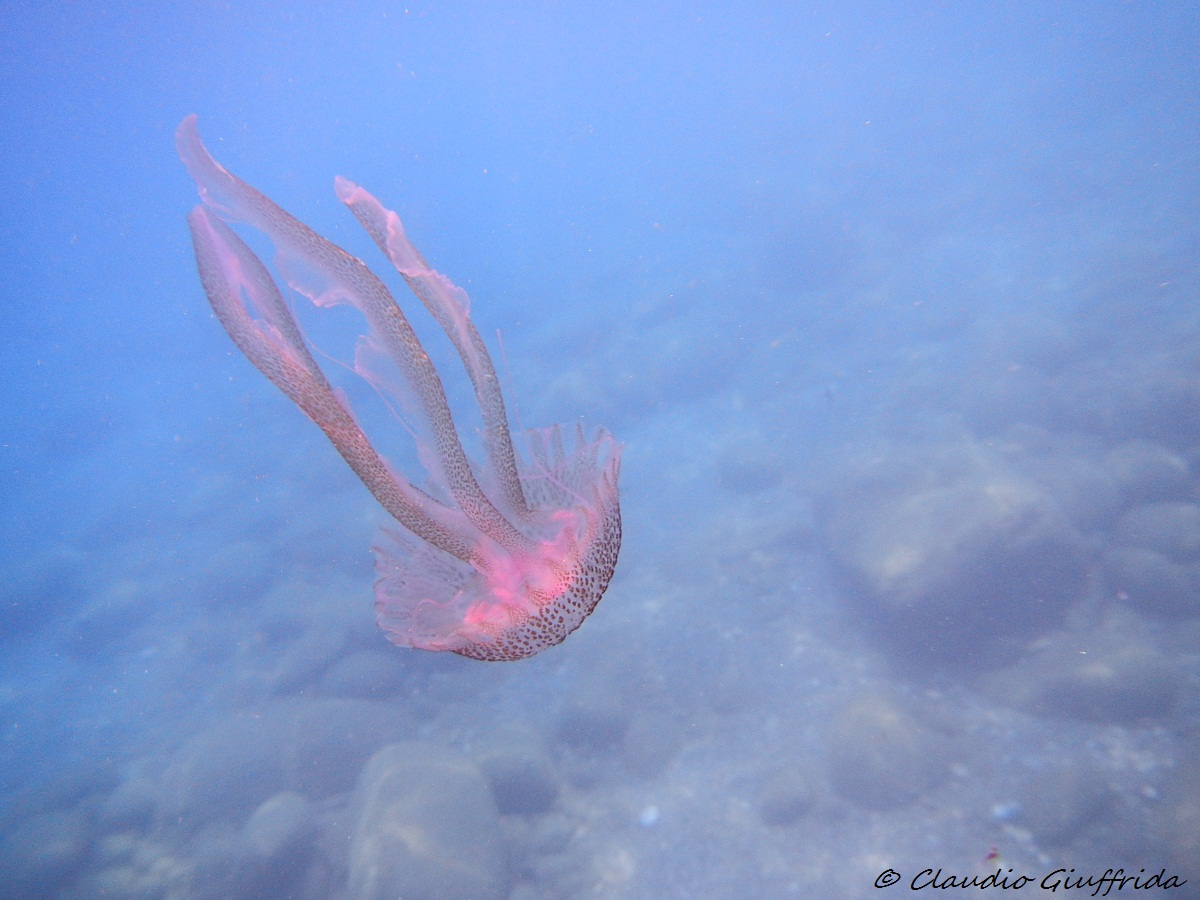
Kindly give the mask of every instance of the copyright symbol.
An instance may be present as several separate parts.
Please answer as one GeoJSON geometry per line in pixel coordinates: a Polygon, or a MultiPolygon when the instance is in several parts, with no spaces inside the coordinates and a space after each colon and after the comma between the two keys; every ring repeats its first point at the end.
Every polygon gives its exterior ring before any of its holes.
{"type": "Polygon", "coordinates": [[[880,873],[875,880],[875,888],[882,888],[889,887],[899,881],[902,875],[894,870],[889,868],[880,873]]]}

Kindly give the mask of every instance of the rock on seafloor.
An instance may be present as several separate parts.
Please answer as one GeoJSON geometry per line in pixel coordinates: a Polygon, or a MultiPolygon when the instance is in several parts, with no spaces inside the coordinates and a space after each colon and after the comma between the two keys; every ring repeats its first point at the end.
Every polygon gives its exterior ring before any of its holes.
{"type": "Polygon", "coordinates": [[[1010,657],[1022,639],[1058,618],[1069,603],[1080,596],[1086,584],[1086,553],[1074,528],[1058,502],[1040,484],[1015,471],[993,452],[969,444],[930,448],[907,459],[887,461],[858,473],[824,508],[824,534],[833,561],[851,592],[890,643],[925,663],[950,665],[1010,657]]]}
{"type": "Polygon", "coordinates": [[[417,743],[400,743],[386,746],[372,757],[359,778],[354,800],[355,824],[351,846],[347,897],[351,900],[381,900],[402,897],[406,900],[498,900],[507,896],[510,883],[507,855],[501,836],[501,824],[490,787],[478,767],[444,747],[417,743]]]}
{"type": "Polygon", "coordinates": [[[854,699],[840,711],[831,724],[828,740],[828,769],[831,782],[839,794],[863,809],[886,810],[907,805],[938,786],[949,771],[947,739],[924,724],[895,699],[883,693],[864,695],[854,699]]]}

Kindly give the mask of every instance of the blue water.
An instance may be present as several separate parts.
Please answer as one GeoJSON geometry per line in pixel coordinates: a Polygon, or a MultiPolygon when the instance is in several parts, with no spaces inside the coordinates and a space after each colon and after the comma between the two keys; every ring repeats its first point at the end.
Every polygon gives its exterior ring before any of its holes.
{"type": "MultiPolygon", "coordinates": [[[[78,4],[6,3],[0,13],[0,293],[5,299],[0,358],[0,895],[18,897],[874,897],[880,872],[950,874],[1166,871],[1197,897],[1200,821],[1200,435],[1199,20],[1187,4],[1037,3],[952,6],[888,3],[770,4],[78,4]],[[385,261],[332,193],[337,173],[362,184],[398,213],[424,257],[467,289],[521,425],[603,424],[623,443],[624,549],[607,597],[574,636],[528,662],[499,665],[391,647],[374,627],[371,544],[385,516],[316,429],[236,351],[206,304],[183,220],[197,195],[172,146],[175,127],[193,112],[216,159],[387,277],[385,261]],[[379,884],[363,881],[372,852],[394,864],[379,884]],[[393,790],[399,812],[377,813],[393,790]]],[[[296,307],[310,339],[396,467],[420,478],[409,434],[345,368],[359,323],[351,312],[296,307]]],[[[436,327],[393,279],[473,440],[469,385],[436,327]]]]}

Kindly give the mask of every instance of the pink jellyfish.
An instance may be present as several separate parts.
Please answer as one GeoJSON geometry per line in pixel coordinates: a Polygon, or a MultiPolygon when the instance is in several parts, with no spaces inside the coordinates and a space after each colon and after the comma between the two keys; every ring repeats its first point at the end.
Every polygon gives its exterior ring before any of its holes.
{"type": "Polygon", "coordinates": [[[469,375],[482,416],[485,460],[476,466],[466,456],[453,423],[440,377],[389,290],[362,262],[320,236],[213,160],[199,137],[196,115],[182,121],[176,134],[177,151],[197,185],[202,202],[188,216],[200,278],[217,318],[246,357],[312,419],[401,529],[386,528],[376,551],[376,621],[394,644],[494,661],[526,658],[564,640],[595,609],[613,574],[622,540],[618,488],[620,447],[603,428],[586,437],[581,426],[527,431],[523,455],[514,446],[493,361],[470,318],[467,293],[430,267],[409,241],[399,218],[362,188],[340,177],[334,181],[337,193],[451,339],[469,375]],[[348,302],[361,312],[370,327],[355,351],[355,372],[398,401],[414,430],[420,459],[430,478],[426,490],[418,489],[391,469],[358,425],[343,394],[333,388],[315,362],[293,314],[264,264],[226,222],[241,221],[266,234],[276,246],[278,267],[287,285],[322,306],[348,302]]]}

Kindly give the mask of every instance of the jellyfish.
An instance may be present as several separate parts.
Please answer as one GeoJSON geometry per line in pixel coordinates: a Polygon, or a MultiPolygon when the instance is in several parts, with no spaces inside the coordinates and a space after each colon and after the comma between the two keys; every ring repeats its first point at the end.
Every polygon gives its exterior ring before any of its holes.
{"type": "Polygon", "coordinates": [[[514,444],[503,394],[490,354],[471,320],[468,294],[428,264],[407,237],[399,217],[360,186],[338,176],[334,189],[450,339],[469,377],[481,415],[483,459],[473,462],[466,454],[453,421],[441,379],[401,309],[383,282],[360,260],[320,236],[214,160],[200,138],[195,114],[184,119],[176,133],[177,152],[197,185],[202,202],[187,216],[201,282],[215,315],[241,352],[314,422],[397,525],[384,528],[376,547],[375,607],[379,626],[393,644],[490,661],[519,660],[563,641],[596,608],[615,570],[622,537],[618,487],[621,447],[604,428],[588,434],[580,425],[526,430],[514,444]],[[345,394],[332,386],[315,361],[292,310],[269,269],[230,226],[231,221],[257,229],[273,242],[282,283],[320,306],[351,304],[366,318],[367,332],[356,345],[353,370],[398,407],[416,440],[417,455],[429,478],[420,488],[411,483],[378,453],[356,420],[345,394]]]}

